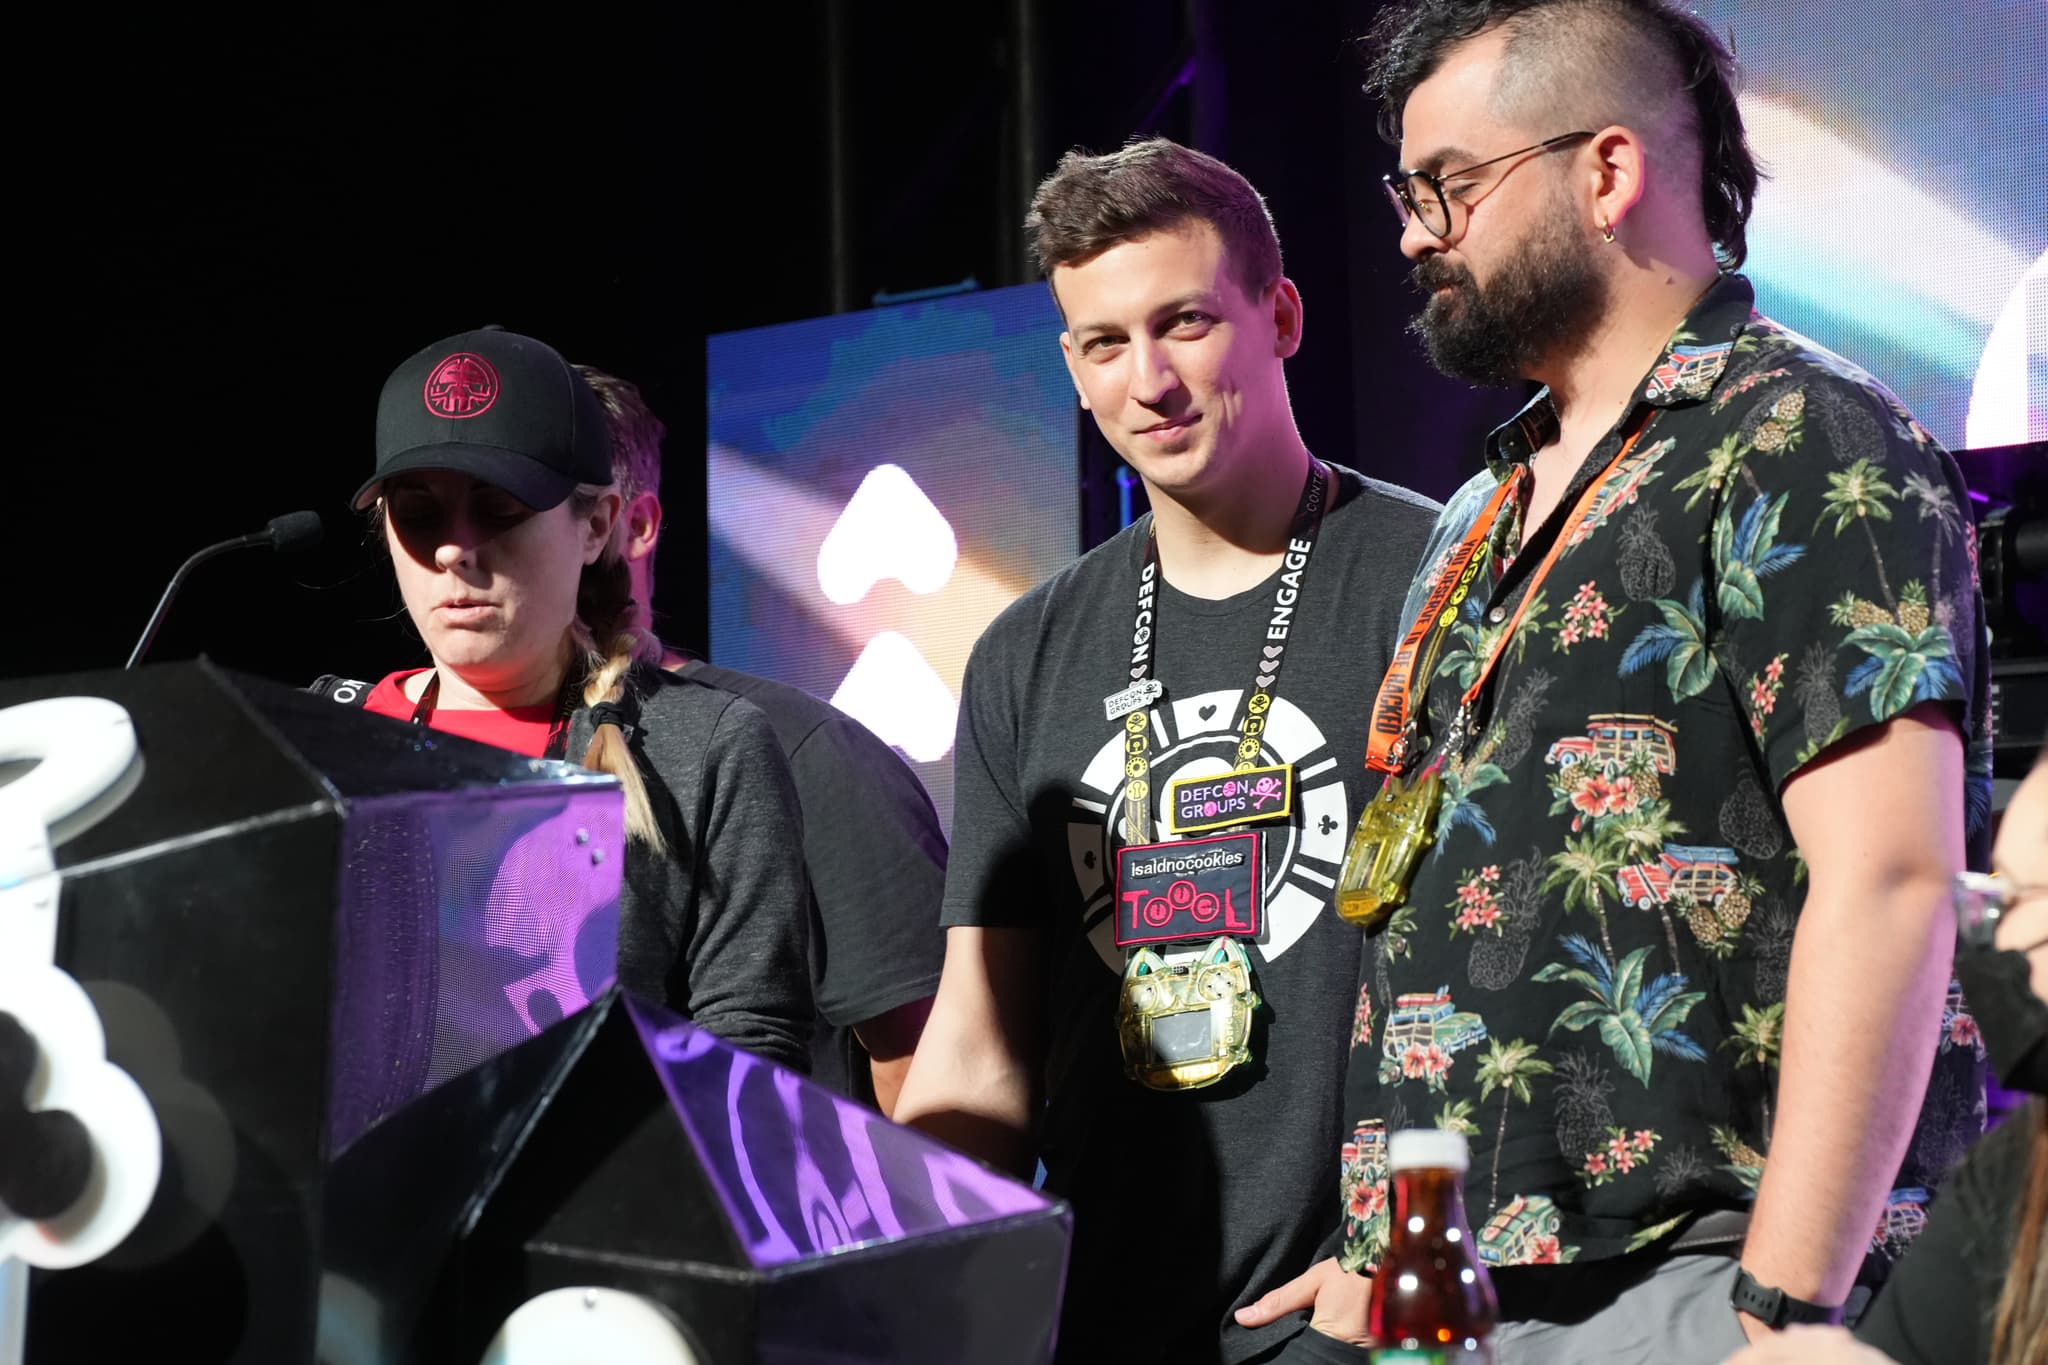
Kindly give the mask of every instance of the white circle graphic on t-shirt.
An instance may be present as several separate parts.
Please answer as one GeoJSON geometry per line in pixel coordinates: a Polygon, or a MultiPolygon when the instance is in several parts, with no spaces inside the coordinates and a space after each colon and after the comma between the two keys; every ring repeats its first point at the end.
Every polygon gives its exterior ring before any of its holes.
{"type": "MultiPolygon", "coordinates": [[[[1273,701],[1258,763],[1296,766],[1296,815],[1290,825],[1269,827],[1261,844],[1265,923],[1256,941],[1265,959],[1276,959],[1297,942],[1330,903],[1350,826],[1343,774],[1320,729],[1306,713],[1282,696],[1273,701]]],[[[1106,967],[1121,974],[1125,960],[1114,942],[1114,858],[1110,855],[1109,820],[1122,821],[1124,733],[1120,723],[1083,772],[1069,815],[1069,851],[1089,938],[1106,967]]],[[[1180,779],[1225,774],[1233,769],[1238,738],[1235,725],[1244,690],[1228,689],[1165,702],[1151,711],[1150,781],[1156,839],[1171,841],[1163,806],[1171,784],[1180,779]]],[[[1162,955],[1171,963],[1200,953],[1205,943],[1173,946],[1162,955]]]]}

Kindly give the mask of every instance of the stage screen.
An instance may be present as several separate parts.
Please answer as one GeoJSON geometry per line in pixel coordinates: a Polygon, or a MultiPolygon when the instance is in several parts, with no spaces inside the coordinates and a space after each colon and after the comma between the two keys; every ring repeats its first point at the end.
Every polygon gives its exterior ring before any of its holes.
{"type": "Polygon", "coordinates": [[[714,663],[799,686],[860,720],[912,762],[951,832],[952,748],[960,684],[970,648],[988,622],[1012,600],[1071,561],[1080,549],[1076,399],[1057,346],[1060,322],[1045,286],[1033,284],[714,336],[707,343],[710,647],[714,663]]]}
{"type": "Polygon", "coordinates": [[[1749,272],[1765,312],[1874,372],[1951,448],[2003,446],[2048,438],[2048,136],[2048,10],[2040,0],[1871,0],[1856,4],[1758,4],[1751,0],[1699,0],[1698,10],[1734,47],[1748,79],[1742,105],[1753,146],[1768,172],[1749,230],[1749,272]]]}

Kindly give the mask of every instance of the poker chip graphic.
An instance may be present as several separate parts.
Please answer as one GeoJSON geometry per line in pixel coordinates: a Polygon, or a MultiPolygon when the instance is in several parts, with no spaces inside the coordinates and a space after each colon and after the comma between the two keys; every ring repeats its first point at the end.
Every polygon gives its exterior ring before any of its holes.
{"type": "MultiPolygon", "coordinates": [[[[1274,700],[1261,741],[1258,765],[1295,764],[1298,814],[1289,825],[1271,827],[1264,836],[1262,881],[1265,927],[1256,942],[1267,961],[1278,958],[1297,942],[1327,905],[1340,868],[1351,820],[1340,764],[1314,720],[1283,696],[1274,700]]],[[[1083,923],[1105,968],[1121,974],[1125,958],[1114,942],[1114,860],[1110,852],[1110,819],[1122,819],[1125,743],[1120,722],[1087,764],[1070,807],[1068,834],[1070,862],[1083,902],[1083,923]]],[[[1233,726],[1244,698],[1243,690],[1225,689],[1181,699],[1169,697],[1146,714],[1151,727],[1149,789],[1157,840],[1171,841],[1164,806],[1171,785],[1179,779],[1228,775],[1236,764],[1238,737],[1233,726]]],[[[1163,954],[1171,963],[1201,952],[1205,944],[1174,945],[1163,954]]]]}

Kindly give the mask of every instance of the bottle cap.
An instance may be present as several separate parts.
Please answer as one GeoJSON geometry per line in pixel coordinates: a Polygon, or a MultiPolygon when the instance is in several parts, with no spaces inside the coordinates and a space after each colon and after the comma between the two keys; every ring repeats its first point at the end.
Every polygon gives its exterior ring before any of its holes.
{"type": "Polygon", "coordinates": [[[1406,1169],[1447,1169],[1463,1172],[1469,1167],[1469,1153],[1465,1138],[1459,1133],[1432,1128],[1400,1130],[1391,1136],[1389,1146],[1389,1166],[1394,1172],[1406,1169]]]}

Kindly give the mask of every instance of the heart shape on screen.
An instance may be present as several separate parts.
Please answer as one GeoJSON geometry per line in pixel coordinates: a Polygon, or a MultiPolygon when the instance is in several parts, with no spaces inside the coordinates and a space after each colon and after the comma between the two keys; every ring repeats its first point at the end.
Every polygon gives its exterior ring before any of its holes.
{"type": "Polygon", "coordinates": [[[819,586],[829,600],[844,607],[860,601],[881,581],[893,578],[920,596],[938,591],[951,578],[958,556],[957,540],[950,524],[906,470],[894,464],[881,464],[867,474],[820,545],[816,564],[819,586]]]}
{"type": "Polygon", "coordinates": [[[868,642],[831,698],[832,704],[916,762],[932,762],[944,757],[953,744],[958,703],[947,684],[907,637],[892,631],[882,631],[868,642]]]}

